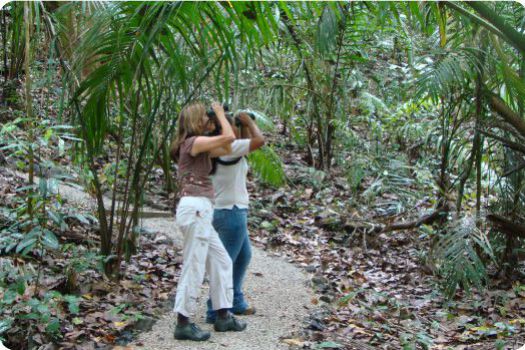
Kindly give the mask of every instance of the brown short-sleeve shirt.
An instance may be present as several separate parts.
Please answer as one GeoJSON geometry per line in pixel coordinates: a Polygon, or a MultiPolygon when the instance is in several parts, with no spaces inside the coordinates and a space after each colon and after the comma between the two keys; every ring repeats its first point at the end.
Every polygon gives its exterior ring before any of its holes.
{"type": "Polygon", "coordinates": [[[212,168],[211,159],[208,152],[200,153],[195,156],[195,157],[191,155],[191,150],[197,136],[187,138],[180,146],[178,166],[178,175],[180,190],[180,197],[189,196],[195,196],[206,197],[213,201],[214,199],[214,194],[212,182],[210,176],[210,172],[212,168]]]}

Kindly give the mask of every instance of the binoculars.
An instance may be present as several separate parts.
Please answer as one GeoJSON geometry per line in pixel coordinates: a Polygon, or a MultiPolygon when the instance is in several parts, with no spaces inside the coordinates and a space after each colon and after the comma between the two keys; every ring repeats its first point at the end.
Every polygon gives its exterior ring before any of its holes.
{"type": "MultiPolygon", "coordinates": [[[[215,111],[210,107],[206,112],[208,118],[212,119],[217,117],[215,111]]],[[[229,105],[225,103],[224,102],[222,106],[227,116],[231,116],[231,114],[229,111],[229,105]]]]}
{"type": "MultiPolygon", "coordinates": [[[[209,108],[206,112],[207,117],[213,120],[220,132],[220,126],[217,121],[217,116],[215,112],[212,108],[209,108]]],[[[232,118],[233,114],[229,111],[229,105],[225,103],[224,102],[223,107],[223,108],[227,117],[232,118]]],[[[239,127],[243,125],[242,124],[239,118],[237,117],[234,118],[235,126],[239,127]]],[[[255,114],[251,112],[246,112],[250,117],[253,121],[254,120],[256,119],[255,114]]]]}

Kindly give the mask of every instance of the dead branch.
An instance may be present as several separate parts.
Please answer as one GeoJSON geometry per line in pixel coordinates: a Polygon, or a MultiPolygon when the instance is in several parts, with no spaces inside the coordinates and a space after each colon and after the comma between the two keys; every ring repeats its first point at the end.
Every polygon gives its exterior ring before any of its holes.
{"type": "MultiPolygon", "coordinates": [[[[139,218],[147,219],[154,218],[170,218],[174,217],[174,214],[170,212],[166,211],[139,211],[139,218]]],[[[122,217],[125,213],[127,217],[128,216],[132,214],[132,210],[122,211],[124,210],[119,210],[116,214],[122,217]]],[[[107,215],[111,212],[108,208],[106,211],[107,215]]]]}
{"type": "Polygon", "coordinates": [[[343,225],[346,232],[350,233],[359,231],[368,234],[374,234],[385,233],[395,231],[413,229],[425,224],[430,224],[445,216],[448,212],[444,208],[440,208],[435,210],[431,213],[422,216],[416,220],[405,222],[399,222],[391,224],[386,225],[380,224],[374,224],[370,223],[366,224],[358,224],[354,222],[347,222],[343,225]]]}
{"type": "Polygon", "coordinates": [[[509,140],[490,132],[479,129],[478,129],[480,133],[481,133],[488,137],[496,140],[501,142],[505,146],[514,150],[522,153],[525,154],[525,146],[524,146],[520,143],[514,142],[509,140]]]}
{"type": "Polygon", "coordinates": [[[502,233],[506,234],[507,236],[512,237],[519,236],[517,237],[525,238],[525,224],[518,223],[511,220],[500,215],[496,214],[490,214],[485,217],[494,225],[492,226],[502,233]]]}
{"type": "Polygon", "coordinates": [[[520,171],[520,170],[525,168],[525,161],[515,167],[509,170],[502,175],[502,177],[507,177],[511,175],[516,172],[520,171]]]}
{"type": "Polygon", "coordinates": [[[390,224],[385,226],[380,232],[382,233],[394,231],[411,229],[419,227],[425,224],[430,224],[434,222],[445,215],[446,215],[446,210],[438,209],[429,214],[424,215],[416,220],[407,222],[397,223],[390,224]]]}
{"type": "Polygon", "coordinates": [[[492,109],[498,113],[507,123],[511,125],[523,136],[525,136],[525,122],[518,113],[514,112],[500,97],[494,94],[490,94],[489,99],[489,103],[492,109]]]}

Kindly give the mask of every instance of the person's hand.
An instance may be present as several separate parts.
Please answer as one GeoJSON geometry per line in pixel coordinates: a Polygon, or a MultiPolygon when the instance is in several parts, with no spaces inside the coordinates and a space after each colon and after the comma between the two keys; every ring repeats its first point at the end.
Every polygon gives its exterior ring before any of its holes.
{"type": "Polygon", "coordinates": [[[213,102],[211,105],[212,108],[217,115],[220,113],[224,114],[224,108],[222,104],[218,102],[213,102]]]}
{"type": "Polygon", "coordinates": [[[240,113],[239,113],[237,117],[240,121],[242,125],[243,126],[247,127],[252,121],[248,113],[242,112],[240,113]]]}

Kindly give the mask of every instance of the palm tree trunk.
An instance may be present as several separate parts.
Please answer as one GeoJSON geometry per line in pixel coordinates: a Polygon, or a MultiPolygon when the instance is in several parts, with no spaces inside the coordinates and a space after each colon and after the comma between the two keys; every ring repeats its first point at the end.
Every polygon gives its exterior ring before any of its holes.
{"type": "MultiPolygon", "coordinates": [[[[170,193],[174,191],[172,177],[170,169],[169,143],[168,145],[168,143],[164,141],[160,147],[162,148],[161,157],[161,162],[164,175],[165,179],[165,189],[167,193],[170,193]]],[[[168,129],[168,125],[166,125],[166,130],[168,129]]]]}

